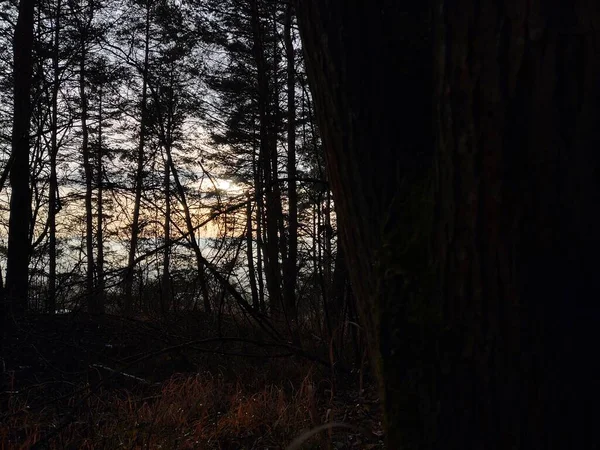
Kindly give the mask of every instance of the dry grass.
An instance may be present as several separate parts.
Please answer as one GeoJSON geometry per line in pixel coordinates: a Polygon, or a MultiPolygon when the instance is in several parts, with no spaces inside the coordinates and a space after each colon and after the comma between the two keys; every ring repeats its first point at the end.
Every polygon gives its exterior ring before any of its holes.
{"type": "MultiPolygon", "coordinates": [[[[364,449],[383,448],[381,436],[381,415],[375,387],[359,382],[357,373],[336,373],[336,383],[329,367],[298,356],[282,356],[277,349],[250,343],[243,336],[254,336],[252,330],[228,328],[232,339],[210,340],[205,345],[187,344],[211,337],[216,331],[210,321],[186,315],[185,319],[174,316],[172,323],[148,323],[112,317],[30,317],[5,344],[7,368],[0,376],[0,449],[245,449],[284,449],[299,437],[303,437],[299,449],[364,449]],[[352,429],[324,429],[316,434],[308,432],[322,425],[342,422],[352,425],[352,429]]],[[[307,343],[307,347],[319,351],[319,342],[307,343]]],[[[271,342],[263,336],[257,336],[257,341],[271,342]]]]}
{"type": "MultiPolygon", "coordinates": [[[[65,406],[57,409],[55,405],[33,412],[27,410],[28,397],[22,396],[9,397],[8,412],[0,423],[0,449],[28,449],[41,441],[45,443],[43,448],[56,449],[256,449],[272,449],[285,448],[295,437],[309,429],[321,424],[332,415],[330,410],[325,414],[317,396],[317,392],[311,368],[295,382],[289,379],[282,383],[257,386],[259,379],[252,383],[226,382],[223,377],[206,374],[191,376],[176,375],[153,391],[148,389],[142,392],[100,390],[92,392],[85,388],[71,398],[65,406]],[[50,440],[45,437],[60,427],[50,440]]],[[[324,440],[329,436],[312,437],[303,448],[325,448],[329,446],[324,440]]]]}

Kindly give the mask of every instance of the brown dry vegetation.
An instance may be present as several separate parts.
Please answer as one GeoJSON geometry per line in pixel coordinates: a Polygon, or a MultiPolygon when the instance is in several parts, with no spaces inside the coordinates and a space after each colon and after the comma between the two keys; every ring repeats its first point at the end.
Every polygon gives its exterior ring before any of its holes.
{"type": "MultiPolygon", "coordinates": [[[[325,365],[295,356],[273,358],[280,350],[249,345],[244,340],[216,341],[202,347],[179,344],[190,341],[194,329],[196,342],[215,330],[200,317],[176,318],[168,324],[151,321],[127,321],[119,318],[59,317],[51,319],[40,317],[21,324],[20,332],[8,352],[10,365],[19,369],[4,373],[9,390],[2,395],[2,414],[0,418],[0,449],[42,448],[47,449],[282,449],[313,428],[328,423],[346,423],[351,428],[335,428],[307,438],[300,448],[382,448],[378,400],[371,386],[359,392],[359,374],[355,371],[336,374],[337,384],[332,383],[332,372],[325,365]]],[[[221,326],[233,333],[234,326],[229,322],[221,326]]]]}

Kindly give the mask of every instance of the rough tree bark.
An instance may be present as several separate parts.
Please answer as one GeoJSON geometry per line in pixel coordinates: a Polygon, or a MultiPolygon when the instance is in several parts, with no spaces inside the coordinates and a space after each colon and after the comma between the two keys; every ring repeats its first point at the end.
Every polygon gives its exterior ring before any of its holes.
{"type": "Polygon", "coordinates": [[[599,185],[600,57],[598,53],[600,6],[592,2],[524,2],[509,0],[500,3],[467,1],[459,6],[444,0],[435,11],[435,129],[437,140],[436,258],[446,330],[441,351],[450,362],[451,371],[439,379],[442,397],[438,438],[452,444],[445,448],[585,448],[592,441],[591,400],[598,391],[591,383],[592,364],[586,351],[599,335],[592,330],[597,326],[599,289],[595,274],[600,243],[599,185]]]}
{"type": "Polygon", "coordinates": [[[590,2],[436,1],[431,15],[427,2],[298,0],[298,11],[311,87],[315,99],[350,275],[373,350],[373,361],[382,386],[388,448],[450,449],[561,448],[593,448],[593,400],[599,394],[589,350],[597,340],[599,285],[594,281],[600,244],[599,183],[600,58],[597,53],[600,6],[590,2]]]}
{"type": "Polygon", "coordinates": [[[317,117],[326,152],[328,178],[334,197],[340,228],[340,238],[364,326],[367,332],[373,365],[380,379],[387,431],[386,438],[388,448],[426,448],[427,441],[432,439],[435,417],[430,367],[432,363],[430,339],[419,337],[435,326],[435,315],[430,319],[425,317],[430,309],[425,301],[420,301],[419,292],[410,288],[418,277],[425,278],[428,266],[427,247],[429,222],[428,203],[422,200],[426,195],[426,171],[430,168],[433,147],[431,135],[431,45],[429,35],[430,10],[427,2],[298,0],[297,9],[309,81],[316,107],[317,117]]]}

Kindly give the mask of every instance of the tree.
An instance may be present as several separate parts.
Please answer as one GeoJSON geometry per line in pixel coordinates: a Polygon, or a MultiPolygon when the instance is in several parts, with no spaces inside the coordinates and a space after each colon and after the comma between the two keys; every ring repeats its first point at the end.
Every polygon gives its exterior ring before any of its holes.
{"type": "Polygon", "coordinates": [[[86,188],[85,192],[86,252],[87,267],[86,272],[86,292],[88,303],[88,311],[95,314],[100,312],[100,308],[97,302],[98,298],[94,292],[94,247],[93,216],[93,165],[89,137],[90,133],[88,121],[88,98],[87,87],[88,81],[87,66],[89,62],[89,36],[93,14],[93,8],[92,3],[82,6],[77,24],[79,36],[79,82],[80,104],[80,116],[82,137],[81,150],[83,158],[84,175],[86,188]]]}
{"type": "Polygon", "coordinates": [[[280,219],[279,209],[281,209],[277,172],[276,126],[274,122],[276,118],[275,107],[272,97],[274,90],[271,81],[271,72],[274,68],[267,59],[266,52],[267,41],[263,16],[258,0],[250,0],[250,21],[252,29],[252,51],[256,68],[257,84],[257,101],[259,114],[260,142],[259,160],[264,178],[266,236],[265,247],[265,269],[271,312],[280,312],[283,298],[281,293],[280,248],[278,223],[280,219]]]}
{"type": "Polygon", "coordinates": [[[591,382],[587,351],[598,338],[597,328],[599,287],[593,274],[598,266],[600,213],[592,205],[597,203],[600,193],[596,175],[600,167],[597,149],[600,133],[595,124],[600,119],[599,96],[600,58],[594,48],[594,32],[586,27],[587,20],[599,20],[600,8],[578,2],[566,9],[549,0],[529,10],[517,2],[484,14],[472,4],[459,8],[444,1],[445,14],[437,17],[435,47],[436,100],[435,117],[437,140],[435,259],[446,328],[443,350],[452,357],[453,369],[443,380],[447,399],[440,412],[439,438],[472,447],[501,448],[546,448],[585,447],[593,441],[586,413],[598,392],[591,382]],[[467,39],[463,33],[468,29],[478,30],[467,39]],[[472,398],[466,409],[459,398],[472,398]],[[494,443],[489,436],[499,436],[494,443]]]}
{"type": "MultiPolygon", "coordinates": [[[[94,130],[92,117],[93,103],[92,88],[104,83],[94,78],[102,77],[97,66],[102,66],[102,62],[98,62],[94,52],[98,47],[97,43],[101,38],[103,28],[99,26],[97,17],[103,5],[90,0],[78,5],[72,5],[72,11],[74,19],[71,32],[74,40],[78,40],[78,46],[74,50],[78,58],[78,81],[80,122],[81,126],[81,151],[83,163],[85,190],[84,198],[85,208],[86,277],[86,295],[88,312],[92,314],[104,314],[103,276],[104,266],[102,227],[102,174],[97,171],[102,169],[101,159],[102,137],[102,112],[99,111],[99,128],[94,130]],[[96,211],[94,211],[94,187],[97,187],[96,204],[96,211]],[[94,131],[98,134],[97,146],[93,141],[94,131]],[[94,233],[94,214],[97,214],[96,229],[94,233]],[[97,252],[96,258],[94,252],[95,248],[97,252]],[[94,146],[98,151],[94,152],[94,146]],[[96,237],[96,245],[93,244],[96,237]]],[[[101,107],[102,98],[97,106],[101,107]]]]}
{"type": "Polygon", "coordinates": [[[144,167],[146,147],[147,127],[148,91],[150,44],[151,6],[151,1],[146,1],[144,5],[145,9],[144,34],[144,58],[142,72],[142,88],[140,106],[140,127],[138,145],[136,158],[137,164],[135,175],[135,184],[134,188],[135,196],[132,221],[131,226],[131,234],[128,252],[128,267],[125,277],[125,300],[124,311],[126,315],[131,315],[133,302],[133,293],[134,263],[137,250],[140,231],[140,215],[142,194],[144,178],[144,167]]]}
{"type": "Polygon", "coordinates": [[[292,31],[293,13],[293,6],[290,1],[286,9],[284,31],[284,37],[287,61],[287,156],[288,186],[288,203],[289,217],[287,257],[284,261],[283,273],[284,289],[284,302],[287,316],[295,323],[297,319],[296,288],[297,280],[298,222],[298,203],[296,187],[296,114],[295,91],[296,87],[295,76],[296,67],[295,60],[295,54],[292,31]]]}
{"type": "Polygon", "coordinates": [[[47,309],[50,314],[54,314],[56,310],[56,279],[57,257],[56,216],[59,209],[57,191],[58,193],[57,166],[58,142],[58,96],[60,88],[60,68],[59,64],[60,54],[60,20],[62,12],[62,5],[61,0],[57,0],[55,9],[53,50],[52,61],[52,69],[53,77],[51,107],[51,137],[50,160],[50,170],[48,210],[49,234],[49,259],[48,294],[47,309]]]}
{"type": "Polygon", "coordinates": [[[7,272],[4,302],[8,307],[6,312],[18,315],[24,313],[27,307],[28,268],[29,260],[31,206],[29,180],[29,137],[31,114],[30,90],[32,81],[33,63],[32,55],[34,22],[34,0],[21,0],[19,4],[19,12],[13,40],[13,69],[14,103],[12,139],[12,164],[10,174],[11,195],[8,244],[7,272]]]}
{"type": "Polygon", "coordinates": [[[598,288],[593,275],[600,246],[597,180],[600,160],[596,150],[600,137],[597,126],[600,65],[587,19],[598,20],[599,9],[579,2],[566,10],[549,1],[528,9],[522,2],[489,3],[437,1],[431,11],[427,2],[363,2],[300,0],[297,5],[310,83],[314,95],[350,275],[373,350],[372,357],[381,383],[389,448],[549,448],[582,447],[593,438],[589,419],[592,369],[587,353],[590,343],[597,342],[598,288]]]}
{"type": "Polygon", "coordinates": [[[407,254],[410,250],[401,239],[411,235],[411,243],[424,224],[418,224],[407,202],[407,185],[416,184],[410,179],[421,175],[419,167],[431,153],[430,129],[430,82],[427,76],[431,64],[427,57],[428,41],[421,38],[426,34],[427,5],[416,2],[405,11],[390,2],[375,5],[360,2],[316,1],[299,1],[297,6],[308,76],[316,107],[320,131],[325,145],[328,176],[334,196],[345,254],[353,289],[359,303],[363,323],[368,333],[373,363],[381,380],[389,448],[402,448],[407,439],[404,433],[423,433],[419,406],[410,399],[411,367],[415,362],[410,337],[416,326],[406,320],[409,305],[403,289],[425,256],[407,254]],[[369,32],[360,32],[358,27],[363,27],[369,32]]]}
{"type": "Polygon", "coordinates": [[[164,180],[165,210],[163,225],[164,237],[164,244],[162,267],[160,305],[162,314],[166,314],[168,309],[169,299],[171,295],[171,279],[170,275],[171,255],[171,175],[170,152],[164,152],[164,180]]]}
{"type": "Polygon", "coordinates": [[[106,181],[106,169],[103,159],[111,153],[105,139],[106,129],[111,127],[110,120],[116,116],[114,110],[119,110],[119,101],[111,91],[123,77],[121,71],[109,62],[107,58],[98,57],[89,64],[89,74],[88,78],[89,90],[88,96],[89,105],[96,110],[96,114],[89,117],[96,123],[89,128],[96,136],[95,142],[89,147],[94,151],[90,152],[96,161],[93,168],[95,177],[94,181],[96,192],[96,239],[95,284],[94,295],[96,299],[94,303],[97,313],[103,313],[105,309],[105,240],[104,231],[106,227],[106,216],[105,207],[106,199],[104,193],[106,181]]]}
{"type": "MultiPolygon", "coordinates": [[[[157,57],[158,66],[154,71],[154,84],[149,85],[154,103],[156,128],[158,139],[165,154],[165,162],[168,166],[165,177],[165,189],[169,190],[170,177],[168,173],[172,174],[178,199],[183,210],[188,240],[196,257],[198,277],[203,299],[204,312],[210,313],[212,309],[204,260],[200,246],[197,240],[187,195],[174,160],[174,150],[183,136],[182,130],[185,120],[195,106],[190,94],[190,80],[198,75],[197,68],[190,69],[195,44],[194,33],[186,22],[183,12],[173,5],[166,2],[158,7],[157,16],[161,38],[161,49],[157,57]]],[[[165,233],[169,225],[166,223],[173,220],[168,213],[165,222],[165,233]]],[[[167,211],[171,212],[168,204],[167,211]]]]}

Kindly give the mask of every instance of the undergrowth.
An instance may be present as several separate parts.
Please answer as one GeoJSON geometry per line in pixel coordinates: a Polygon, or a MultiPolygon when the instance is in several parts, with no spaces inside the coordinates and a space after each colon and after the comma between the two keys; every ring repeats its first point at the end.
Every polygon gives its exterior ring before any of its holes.
{"type": "MultiPolygon", "coordinates": [[[[117,391],[100,389],[91,395],[86,388],[79,390],[79,394],[69,399],[70,407],[77,409],[71,419],[63,411],[47,408],[36,413],[29,412],[26,398],[15,396],[9,399],[9,410],[0,426],[0,449],[29,448],[44,440],[43,448],[55,449],[74,448],[80,449],[143,448],[195,449],[283,448],[300,433],[321,423],[313,378],[309,373],[297,386],[290,380],[281,385],[267,385],[259,389],[241,382],[227,383],[221,378],[206,373],[193,376],[176,375],[156,388],[137,393],[123,390],[117,391]],[[63,427],[52,438],[46,439],[57,427],[63,427]]],[[[320,449],[322,438],[313,438],[311,442],[320,449]]]]}
{"type": "Polygon", "coordinates": [[[380,407],[374,386],[363,386],[356,371],[343,382],[332,382],[330,368],[298,356],[269,357],[268,347],[260,354],[261,348],[236,339],[212,342],[212,346],[178,345],[199,337],[181,328],[157,326],[149,323],[105,319],[101,322],[84,319],[48,320],[41,318],[21,327],[22,331],[9,342],[0,395],[0,449],[220,449],[285,449],[300,436],[307,436],[296,449],[363,449],[382,448],[380,407]],[[328,429],[312,434],[308,431],[333,423],[346,424],[351,427],[328,429]],[[142,358],[138,355],[154,355],[156,348],[178,348],[179,352],[158,352],[156,358],[142,358]]]}

